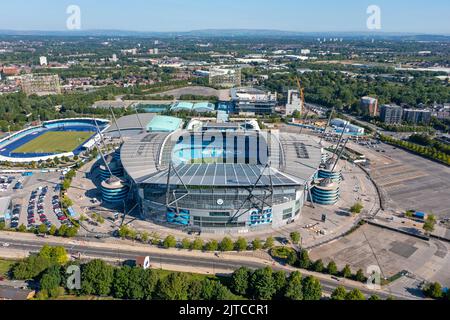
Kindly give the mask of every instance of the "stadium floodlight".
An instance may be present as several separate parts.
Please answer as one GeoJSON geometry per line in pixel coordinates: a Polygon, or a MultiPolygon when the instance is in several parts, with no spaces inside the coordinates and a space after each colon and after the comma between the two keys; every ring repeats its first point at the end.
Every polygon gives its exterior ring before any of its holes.
{"type": "Polygon", "coordinates": [[[124,140],[123,139],[123,135],[122,137],[121,131],[114,113],[112,106],[110,106],[110,109],[114,122],[115,123],[119,133],[120,139],[122,142],[122,144],[124,140]]]}
{"type": "Polygon", "coordinates": [[[326,125],[324,129],[324,131],[319,142],[320,146],[322,143],[322,141],[326,134],[326,132],[331,122],[331,119],[334,112],[335,108],[333,107],[330,114],[326,125]]]}

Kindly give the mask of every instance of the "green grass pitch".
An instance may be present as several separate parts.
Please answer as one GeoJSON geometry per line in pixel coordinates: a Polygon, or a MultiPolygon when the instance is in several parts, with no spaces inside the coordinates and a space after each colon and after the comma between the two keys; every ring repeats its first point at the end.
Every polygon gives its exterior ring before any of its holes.
{"type": "Polygon", "coordinates": [[[15,153],[62,153],[71,152],[84,142],[90,137],[94,134],[94,132],[74,131],[65,131],[51,132],[51,131],[45,133],[37,138],[14,150],[15,153]]]}

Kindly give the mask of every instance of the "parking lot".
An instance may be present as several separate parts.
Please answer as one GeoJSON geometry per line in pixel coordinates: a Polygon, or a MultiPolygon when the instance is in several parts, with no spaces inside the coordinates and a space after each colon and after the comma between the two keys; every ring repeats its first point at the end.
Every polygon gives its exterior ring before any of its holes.
{"type": "Polygon", "coordinates": [[[388,197],[387,202],[388,207],[393,210],[407,210],[411,209],[434,214],[440,218],[450,218],[450,168],[440,164],[386,144],[382,144],[370,148],[352,143],[349,145],[357,151],[365,154],[370,161],[369,170],[373,178],[377,183],[386,193],[388,197]]]}
{"type": "Polygon", "coordinates": [[[20,174],[11,174],[5,175],[12,181],[2,193],[2,196],[11,196],[13,208],[12,214],[11,227],[15,228],[23,224],[27,229],[45,223],[49,229],[53,225],[57,228],[61,227],[61,222],[68,219],[62,213],[60,207],[59,191],[60,173],[52,172],[45,173],[37,172],[30,176],[23,176],[20,174]]]}
{"type": "Polygon", "coordinates": [[[449,247],[448,243],[435,240],[427,241],[378,227],[369,225],[364,225],[357,231],[345,237],[333,242],[312,250],[310,253],[311,258],[315,260],[320,258],[326,263],[332,259],[335,261],[339,268],[343,268],[348,263],[354,272],[360,268],[365,271],[368,266],[373,265],[379,266],[383,275],[388,278],[403,270],[406,270],[421,279],[440,282],[444,286],[450,286],[450,262],[449,247]]]}

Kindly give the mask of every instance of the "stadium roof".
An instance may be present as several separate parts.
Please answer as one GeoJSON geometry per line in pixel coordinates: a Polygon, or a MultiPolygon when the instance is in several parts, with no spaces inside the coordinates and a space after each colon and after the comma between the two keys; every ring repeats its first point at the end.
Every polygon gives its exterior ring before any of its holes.
{"type": "MultiPolygon", "coordinates": [[[[177,166],[171,173],[170,184],[184,184],[192,186],[210,186],[233,187],[254,185],[261,186],[265,186],[269,185],[280,186],[298,185],[302,183],[277,171],[278,170],[261,165],[239,164],[228,164],[220,163],[218,164],[182,164],[177,166]]],[[[152,176],[140,181],[142,183],[166,184],[167,180],[168,168],[152,176]]]]}
{"type": "Polygon", "coordinates": [[[194,105],[193,103],[189,102],[184,102],[180,101],[173,104],[170,109],[172,111],[178,111],[185,110],[189,111],[193,109],[194,105]]]}
{"type": "Polygon", "coordinates": [[[181,126],[183,121],[179,118],[167,116],[155,116],[150,122],[147,126],[147,131],[150,132],[171,132],[181,128],[181,126]]]}
{"type": "Polygon", "coordinates": [[[118,131],[118,126],[122,131],[135,130],[143,130],[150,121],[155,117],[156,113],[138,113],[140,114],[135,114],[124,116],[118,119],[117,120],[117,124],[113,121],[110,126],[105,133],[110,133],[118,131]]]}
{"type": "MultiPolygon", "coordinates": [[[[280,164],[271,167],[270,174],[268,168],[258,181],[258,179],[265,167],[264,165],[238,163],[196,164],[183,164],[175,165],[175,169],[171,173],[170,183],[181,184],[177,174],[182,178],[184,184],[195,185],[240,186],[254,185],[257,181],[259,185],[270,184],[270,176],[274,185],[303,185],[307,182],[311,181],[321,162],[321,147],[309,137],[304,135],[281,133],[279,137],[280,150],[271,150],[271,163],[275,163],[274,159],[281,158],[280,164]]],[[[167,184],[168,156],[174,146],[170,133],[146,133],[126,141],[121,150],[122,163],[129,176],[139,183],[146,183],[167,184]]]]}
{"type": "Polygon", "coordinates": [[[215,111],[215,108],[213,104],[208,102],[198,102],[200,103],[195,103],[193,107],[193,110],[197,112],[211,112],[215,111]]]}

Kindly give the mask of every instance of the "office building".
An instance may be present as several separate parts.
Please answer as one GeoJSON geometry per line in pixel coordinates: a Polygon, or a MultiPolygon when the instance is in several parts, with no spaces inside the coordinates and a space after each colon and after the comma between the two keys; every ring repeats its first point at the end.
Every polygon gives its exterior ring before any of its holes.
{"type": "Polygon", "coordinates": [[[47,66],[48,64],[47,57],[43,56],[41,56],[39,60],[40,60],[40,65],[43,66],[47,66]]]}
{"type": "Polygon", "coordinates": [[[277,94],[250,87],[243,87],[241,88],[237,88],[231,89],[231,97],[234,104],[235,110],[237,113],[261,115],[266,114],[271,114],[275,112],[275,108],[277,103],[277,94]]]}
{"type": "Polygon", "coordinates": [[[238,87],[241,85],[241,70],[238,68],[222,68],[214,67],[209,70],[209,84],[212,86],[227,88],[238,87]]]}

